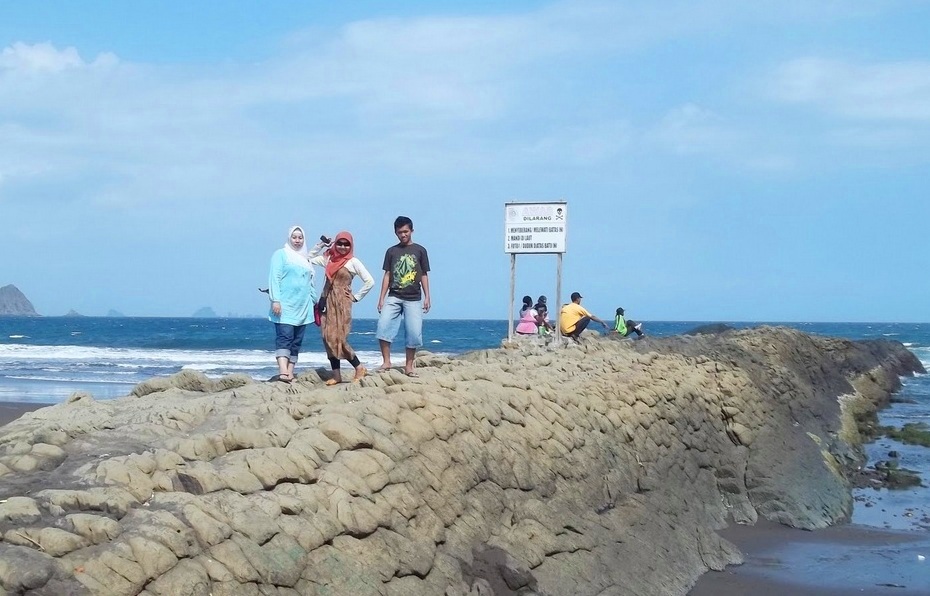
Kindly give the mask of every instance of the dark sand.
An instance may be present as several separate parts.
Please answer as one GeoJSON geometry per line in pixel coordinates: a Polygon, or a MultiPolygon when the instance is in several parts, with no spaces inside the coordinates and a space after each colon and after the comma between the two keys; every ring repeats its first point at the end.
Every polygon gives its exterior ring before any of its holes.
{"type": "Polygon", "coordinates": [[[0,426],[3,426],[18,418],[24,413],[33,411],[53,404],[33,403],[0,402],[0,426]]]}
{"type": "Polygon", "coordinates": [[[754,596],[844,596],[852,594],[913,596],[930,594],[930,532],[895,532],[862,526],[844,525],[811,532],[793,529],[768,522],[761,522],[755,526],[733,526],[719,533],[737,545],[744,554],[746,562],[740,566],[732,566],[721,572],[710,572],[704,575],[690,592],[688,596],[732,596],[748,594],[754,596]]]}

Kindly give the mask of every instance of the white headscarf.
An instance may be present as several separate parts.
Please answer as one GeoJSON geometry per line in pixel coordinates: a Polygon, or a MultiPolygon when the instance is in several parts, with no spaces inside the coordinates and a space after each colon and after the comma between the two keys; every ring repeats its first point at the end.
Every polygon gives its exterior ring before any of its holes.
{"type": "Polygon", "coordinates": [[[289,230],[286,242],[284,246],[285,254],[289,263],[309,269],[313,269],[308,258],[308,250],[306,242],[306,235],[302,227],[298,226],[292,226],[289,230]],[[304,236],[304,242],[299,251],[291,245],[291,237],[298,229],[304,236]]]}

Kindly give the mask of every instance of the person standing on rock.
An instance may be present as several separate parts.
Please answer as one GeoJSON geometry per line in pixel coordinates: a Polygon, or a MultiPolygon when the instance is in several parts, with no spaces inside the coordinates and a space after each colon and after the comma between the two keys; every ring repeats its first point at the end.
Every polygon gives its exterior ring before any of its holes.
{"type": "Polygon", "coordinates": [[[577,292],[571,293],[571,302],[563,306],[560,311],[559,322],[561,333],[577,341],[582,333],[587,327],[592,320],[597,322],[604,326],[606,331],[609,327],[605,322],[594,315],[581,306],[581,301],[583,297],[577,292]]]}
{"type": "Polygon", "coordinates": [[[376,333],[383,361],[378,370],[387,370],[391,368],[391,345],[399,330],[402,318],[405,329],[405,375],[412,377],[418,376],[414,369],[414,359],[417,348],[422,346],[422,326],[423,314],[428,312],[431,306],[428,273],[430,269],[427,250],[422,246],[412,242],[413,222],[408,216],[398,216],[394,223],[394,230],[399,242],[387,249],[383,263],[384,274],[378,304],[379,319],[376,333]]]}
{"type": "Polygon", "coordinates": [[[357,382],[366,375],[367,371],[361,364],[354,350],[348,342],[348,336],[351,330],[353,304],[365,297],[374,285],[374,280],[360,260],[354,256],[354,241],[350,232],[342,231],[336,235],[331,246],[323,254],[310,259],[311,264],[323,266],[326,278],[320,299],[326,306],[321,318],[321,326],[322,338],[333,373],[332,378],[326,381],[326,385],[334,385],[342,382],[340,363],[341,359],[347,360],[355,369],[353,382],[357,382]],[[362,280],[363,284],[358,293],[352,293],[352,280],[357,276],[362,280]]]}
{"type": "Polygon", "coordinates": [[[275,325],[275,355],[279,370],[278,380],[290,383],[294,378],[294,370],[302,344],[306,326],[312,316],[312,307],[317,297],[315,288],[313,267],[309,260],[303,227],[294,226],[289,229],[288,239],[283,248],[277,250],[271,257],[268,292],[271,301],[269,319],[275,325]]]}

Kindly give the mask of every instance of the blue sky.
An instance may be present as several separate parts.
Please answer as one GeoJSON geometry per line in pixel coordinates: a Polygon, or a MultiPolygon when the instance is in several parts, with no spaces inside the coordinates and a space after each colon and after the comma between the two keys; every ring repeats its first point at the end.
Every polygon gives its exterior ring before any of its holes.
{"type": "MultiPolygon", "coordinates": [[[[0,15],[0,285],[14,283],[44,315],[104,315],[110,308],[135,316],[185,316],[206,305],[219,313],[262,314],[269,255],[284,243],[288,226],[301,223],[312,237],[347,229],[355,235],[358,255],[378,278],[396,214],[414,218],[415,240],[429,248],[435,318],[507,318],[510,264],[502,249],[505,202],[567,200],[570,209],[561,298],[577,289],[591,310],[606,318],[621,304],[632,318],[648,320],[928,321],[930,184],[930,45],[925,43],[930,1],[647,1],[338,3],[252,2],[1,2],[0,15]]],[[[517,293],[555,297],[556,257],[523,255],[517,259],[517,293]]],[[[356,306],[356,317],[375,317],[375,295],[356,306]]]]}

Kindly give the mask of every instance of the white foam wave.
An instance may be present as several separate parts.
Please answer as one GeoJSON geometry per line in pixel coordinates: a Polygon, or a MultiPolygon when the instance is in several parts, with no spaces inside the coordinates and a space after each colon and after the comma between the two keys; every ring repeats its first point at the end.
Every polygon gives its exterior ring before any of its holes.
{"type": "Polygon", "coordinates": [[[80,383],[120,384],[133,385],[136,381],[115,380],[95,378],[87,378],[71,376],[54,376],[32,375],[11,375],[5,378],[10,379],[32,381],[57,382],[80,383]]]}
{"type": "Polygon", "coordinates": [[[23,335],[11,335],[10,334],[9,339],[20,339],[29,338],[29,336],[23,335]]]}
{"type": "Polygon", "coordinates": [[[42,346],[1,344],[0,349],[0,362],[21,361],[105,362],[115,366],[125,365],[130,367],[140,365],[149,366],[159,363],[168,363],[178,365],[200,363],[221,362],[241,364],[253,364],[274,362],[272,351],[254,350],[182,350],[127,348],[103,348],[79,346],[42,346]]]}

